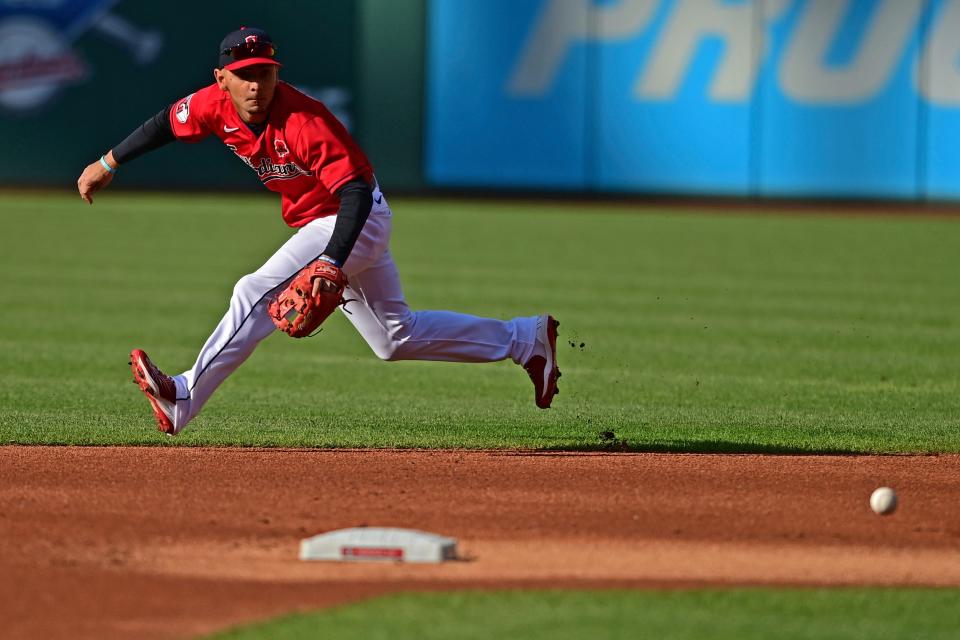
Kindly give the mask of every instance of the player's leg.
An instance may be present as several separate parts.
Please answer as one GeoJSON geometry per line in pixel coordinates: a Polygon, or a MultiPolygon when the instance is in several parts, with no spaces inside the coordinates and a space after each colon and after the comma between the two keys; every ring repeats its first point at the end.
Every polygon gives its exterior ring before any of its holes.
{"type": "Polygon", "coordinates": [[[349,303],[346,307],[348,317],[379,358],[386,360],[431,360],[461,362],[490,362],[511,358],[521,363],[531,354],[535,340],[536,317],[515,319],[506,321],[447,311],[412,311],[406,303],[396,266],[389,252],[385,252],[377,262],[362,272],[352,276],[345,297],[357,299],[357,303],[349,303]]]}
{"type": "MultiPolygon", "coordinates": [[[[321,219],[308,224],[291,237],[262,267],[240,279],[235,285],[227,311],[200,351],[193,367],[182,374],[172,378],[176,391],[176,398],[170,418],[173,433],[179,432],[200,410],[217,388],[253,351],[259,342],[274,331],[275,327],[266,312],[269,295],[280,288],[301,269],[318,256],[328,242],[333,225],[333,219],[321,219]]],[[[141,364],[143,369],[148,369],[151,363],[147,360],[141,364]]],[[[134,359],[134,374],[137,375],[137,355],[134,359]]],[[[156,412],[156,397],[151,402],[156,412]]],[[[162,431],[162,416],[158,415],[162,431]]],[[[145,388],[149,399],[152,394],[145,388]]]]}
{"type": "Polygon", "coordinates": [[[363,270],[352,275],[346,296],[358,300],[347,305],[348,317],[379,358],[386,360],[427,360],[461,362],[492,362],[508,358],[525,367],[534,383],[537,405],[543,408],[549,407],[553,396],[557,393],[556,382],[560,374],[556,362],[556,322],[550,315],[522,317],[504,321],[448,311],[412,311],[405,301],[397,268],[389,252],[385,250],[378,260],[363,270]]]}

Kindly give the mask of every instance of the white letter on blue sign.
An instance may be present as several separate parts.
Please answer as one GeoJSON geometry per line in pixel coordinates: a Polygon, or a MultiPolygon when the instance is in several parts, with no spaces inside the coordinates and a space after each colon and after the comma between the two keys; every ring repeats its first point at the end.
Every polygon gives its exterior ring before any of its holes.
{"type": "Polygon", "coordinates": [[[721,38],[725,45],[724,54],[710,86],[709,95],[712,101],[741,102],[749,99],[758,65],[765,52],[767,42],[766,25],[780,16],[788,5],[787,0],[770,0],[762,3],[744,2],[736,4],[719,0],[678,0],[676,8],[665,26],[645,71],[639,77],[634,89],[634,95],[639,99],[668,100],[673,98],[681,85],[702,40],[709,38],[721,38]],[[758,21],[753,13],[761,8],[763,12],[758,21]]]}
{"type": "Polygon", "coordinates": [[[960,107],[960,73],[958,69],[960,58],[960,0],[950,0],[943,8],[936,23],[932,28],[932,34],[925,46],[919,68],[915,69],[914,82],[921,94],[930,102],[941,106],[960,107]]]}
{"type": "Polygon", "coordinates": [[[639,31],[649,22],[657,5],[657,0],[623,0],[611,6],[594,6],[593,0],[553,0],[547,3],[523,49],[522,53],[507,84],[507,92],[516,96],[541,96],[549,90],[571,46],[593,39],[602,40],[625,39],[639,31]],[[592,23],[596,25],[596,33],[591,35],[590,28],[592,23]]]}
{"type": "Polygon", "coordinates": [[[787,96],[800,103],[857,103],[866,101],[882,90],[914,29],[923,8],[923,0],[882,0],[873,17],[854,60],[843,68],[828,68],[824,66],[824,60],[842,19],[849,8],[850,0],[812,0],[791,40],[780,69],[780,84],[787,96]]]}

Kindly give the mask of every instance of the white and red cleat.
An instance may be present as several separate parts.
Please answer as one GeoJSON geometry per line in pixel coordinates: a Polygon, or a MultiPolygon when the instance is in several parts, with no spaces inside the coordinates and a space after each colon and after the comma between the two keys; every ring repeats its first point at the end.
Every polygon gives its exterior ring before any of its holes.
{"type": "Polygon", "coordinates": [[[173,421],[176,399],[176,386],[174,380],[155,366],[144,351],[139,349],[134,349],[130,355],[130,363],[134,379],[149,401],[158,424],[158,430],[169,435],[176,435],[176,430],[173,421]]]}
{"type": "Polygon", "coordinates": [[[550,408],[554,396],[559,393],[557,383],[561,375],[557,362],[556,349],[557,329],[560,323],[549,315],[544,314],[538,319],[536,339],[533,354],[523,366],[533,382],[535,389],[535,402],[538,407],[544,409],[550,408]]]}

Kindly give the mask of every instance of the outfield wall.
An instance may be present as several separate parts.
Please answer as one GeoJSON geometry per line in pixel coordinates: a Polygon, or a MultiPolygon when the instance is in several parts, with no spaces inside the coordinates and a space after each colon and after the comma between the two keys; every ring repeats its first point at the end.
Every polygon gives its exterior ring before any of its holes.
{"type": "MultiPolygon", "coordinates": [[[[169,4],[128,0],[0,0],[0,127],[5,153],[0,155],[0,185],[71,185],[84,165],[162,107],[210,81],[216,45],[223,32],[240,24],[265,25],[279,42],[284,78],[328,103],[365,147],[387,189],[459,188],[787,197],[841,197],[960,200],[960,160],[952,150],[960,133],[960,0],[335,0],[265,4],[252,0],[234,0],[227,18],[218,3],[191,5],[189,20],[169,4]]],[[[125,167],[119,185],[158,188],[261,188],[254,175],[215,139],[188,149],[163,149],[125,167]]]]}

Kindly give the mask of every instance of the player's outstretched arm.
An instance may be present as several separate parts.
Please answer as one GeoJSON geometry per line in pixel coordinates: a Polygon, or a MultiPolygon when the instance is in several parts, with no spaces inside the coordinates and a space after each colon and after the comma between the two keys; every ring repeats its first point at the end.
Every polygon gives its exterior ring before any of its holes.
{"type": "Polygon", "coordinates": [[[98,160],[88,165],[84,170],[78,180],[78,190],[81,198],[89,204],[93,203],[92,195],[96,192],[108,186],[112,179],[118,164],[114,158],[112,150],[98,160]]]}
{"type": "Polygon", "coordinates": [[[170,106],[168,106],[146,121],[119,144],[100,159],[87,166],[78,180],[78,188],[81,198],[89,204],[93,204],[92,194],[108,186],[118,166],[128,162],[148,152],[174,141],[175,137],[169,121],[170,106]]]}

